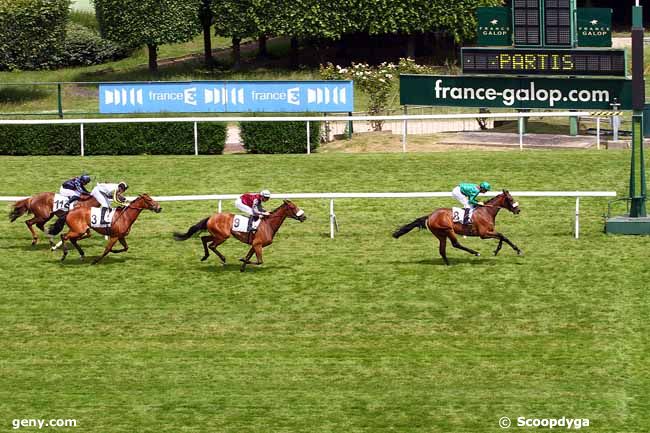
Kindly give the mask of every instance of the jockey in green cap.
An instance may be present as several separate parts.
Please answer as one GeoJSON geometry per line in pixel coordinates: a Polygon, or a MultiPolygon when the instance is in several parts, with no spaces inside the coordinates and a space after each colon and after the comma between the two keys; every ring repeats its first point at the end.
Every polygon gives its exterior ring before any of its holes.
{"type": "Polygon", "coordinates": [[[488,182],[484,181],[479,184],[467,183],[461,183],[452,190],[452,196],[460,202],[465,211],[464,215],[463,224],[468,224],[469,222],[470,210],[477,206],[481,206],[484,204],[477,200],[478,195],[491,190],[491,186],[488,182]]]}

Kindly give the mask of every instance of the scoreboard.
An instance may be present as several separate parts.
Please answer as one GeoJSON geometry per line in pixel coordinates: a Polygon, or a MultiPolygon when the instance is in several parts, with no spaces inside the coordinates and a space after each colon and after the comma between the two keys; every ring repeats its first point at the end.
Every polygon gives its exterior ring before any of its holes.
{"type": "Polygon", "coordinates": [[[513,0],[512,8],[513,12],[514,44],[520,46],[557,46],[570,47],[575,39],[572,16],[575,5],[575,0],[513,0]]]}
{"type": "Polygon", "coordinates": [[[462,73],[485,74],[535,75],[601,76],[626,76],[626,59],[625,50],[613,49],[555,49],[551,48],[537,49],[493,48],[462,48],[462,73]]]}

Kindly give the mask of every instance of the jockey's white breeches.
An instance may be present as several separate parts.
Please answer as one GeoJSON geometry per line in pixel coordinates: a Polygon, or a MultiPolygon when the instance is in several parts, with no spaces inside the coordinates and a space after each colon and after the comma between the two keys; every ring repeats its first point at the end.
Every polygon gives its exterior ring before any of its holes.
{"type": "Polygon", "coordinates": [[[241,200],[241,198],[238,198],[235,202],[235,207],[239,210],[246,214],[246,215],[253,216],[253,212],[252,208],[244,204],[241,200]]]}
{"type": "Polygon", "coordinates": [[[456,186],[452,191],[452,197],[459,201],[461,204],[463,208],[469,208],[473,207],[469,204],[469,200],[468,197],[463,194],[462,193],[459,186],[456,186]]]}
{"type": "Polygon", "coordinates": [[[110,203],[109,198],[99,191],[93,190],[91,194],[99,203],[101,207],[110,207],[110,203]]]}
{"type": "Polygon", "coordinates": [[[79,197],[79,193],[76,191],[62,187],[61,187],[59,191],[59,194],[66,197],[79,197]]]}

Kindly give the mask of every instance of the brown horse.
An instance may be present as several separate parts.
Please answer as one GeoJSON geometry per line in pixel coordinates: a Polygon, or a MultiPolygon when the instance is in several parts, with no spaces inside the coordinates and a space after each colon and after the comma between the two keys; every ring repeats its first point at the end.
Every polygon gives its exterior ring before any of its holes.
{"type": "MultiPolygon", "coordinates": [[[[142,210],[151,210],[158,213],[163,210],[156,201],[146,194],[142,194],[125,207],[117,209],[113,215],[110,228],[91,228],[101,234],[110,237],[102,255],[94,260],[91,264],[96,264],[110,252],[117,253],[127,252],[128,248],[125,238],[129,233],[133,224],[137,219],[142,210]],[[124,248],[117,250],[112,250],[113,246],[118,240],[124,248]]],[[[63,218],[71,230],[67,233],[61,235],[61,241],[51,250],[54,250],[60,246],[63,246],[63,255],[61,261],[65,260],[68,253],[66,241],[70,241],[80,254],[82,261],[84,258],[84,252],[77,242],[82,239],[90,237],[91,219],[91,207],[79,207],[72,210],[63,218]]],[[[48,233],[55,236],[61,229],[56,230],[56,224],[53,230],[48,233]]]]}
{"type": "Polygon", "coordinates": [[[453,222],[451,208],[441,208],[406,225],[401,227],[393,233],[393,238],[398,238],[416,228],[426,228],[439,239],[439,252],[445,263],[449,265],[446,253],[446,239],[450,239],[453,246],[476,256],[480,256],[479,252],[463,246],[458,241],[456,234],[468,236],[478,236],[482,239],[494,238],[499,239],[499,243],[493,254],[497,255],[504,241],[519,255],[523,254],[521,250],[505,236],[495,230],[495,220],[499,210],[503,208],[515,214],[520,214],[519,204],[514,200],[508,191],[504,191],[486,202],[484,206],[477,208],[472,215],[472,223],[467,225],[453,222]]]}
{"type": "Polygon", "coordinates": [[[217,250],[218,246],[224,242],[232,235],[243,243],[252,245],[246,257],[239,260],[243,262],[239,270],[243,272],[248,263],[259,265],[263,264],[262,255],[263,248],[271,244],[276,233],[287,217],[303,222],[307,219],[303,211],[290,201],[284,200],[283,204],[272,212],[261,221],[255,234],[251,236],[247,233],[232,231],[233,219],[235,215],[231,213],[218,213],[202,220],[190,228],[185,234],[179,233],[174,233],[174,239],[178,241],[186,240],[199,231],[208,230],[210,235],[200,237],[204,248],[204,255],[200,261],[205,261],[209,256],[208,248],[214,252],[225,265],[226,260],[225,256],[217,250]],[[256,255],[257,263],[249,261],[254,253],[256,255]]]}
{"type": "MultiPolygon", "coordinates": [[[[32,214],[35,216],[25,222],[32,235],[32,245],[36,245],[39,239],[37,234],[32,226],[36,225],[41,231],[45,232],[45,225],[54,215],[61,216],[66,213],[63,211],[52,212],[55,194],[51,192],[43,192],[16,202],[12,207],[9,217],[11,222],[25,214],[32,214]]],[[[75,206],[82,207],[80,206],[90,207],[100,205],[93,196],[87,195],[83,195],[75,202],[75,206]]]]}

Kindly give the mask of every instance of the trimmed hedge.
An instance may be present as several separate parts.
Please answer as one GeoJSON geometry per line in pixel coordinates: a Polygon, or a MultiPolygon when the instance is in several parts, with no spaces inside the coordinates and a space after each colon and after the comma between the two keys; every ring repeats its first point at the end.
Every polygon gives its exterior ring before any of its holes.
{"type": "MultiPolygon", "coordinates": [[[[240,124],[241,136],[244,148],[250,153],[269,154],[306,153],[307,149],[307,143],[306,122],[243,122],[240,124]]],[[[311,151],[315,151],[319,145],[321,139],[320,134],[321,122],[310,122],[310,143],[311,151]]]]}
{"type": "Polygon", "coordinates": [[[69,12],[70,0],[0,0],[0,70],[29,69],[38,69],[55,67],[59,64],[61,51],[65,37],[65,27],[69,12]]]}
{"type": "MultiPolygon", "coordinates": [[[[194,141],[193,124],[189,122],[172,122],[164,123],[84,124],[85,155],[126,155],[149,154],[194,154],[194,141]]],[[[0,155],[80,155],[80,131],[78,125],[0,125],[0,155]]],[[[221,154],[225,145],[226,133],[226,125],[221,123],[198,123],[199,147],[199,154],[221,154]]]]}
{"type": "Polygon", "coordinates": [[[60,66],[66,67],[71,66],[86,66],[100,64],[110,61],[118,60],[127,57],[132,50],[109,40],[101,38],[96,31],[75,23],[69,23],[67,27],[67,31],[60,62],[60,66]]]}

